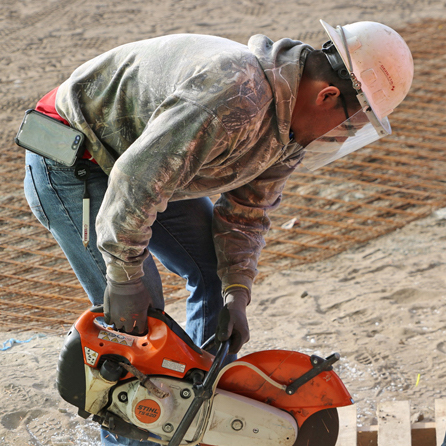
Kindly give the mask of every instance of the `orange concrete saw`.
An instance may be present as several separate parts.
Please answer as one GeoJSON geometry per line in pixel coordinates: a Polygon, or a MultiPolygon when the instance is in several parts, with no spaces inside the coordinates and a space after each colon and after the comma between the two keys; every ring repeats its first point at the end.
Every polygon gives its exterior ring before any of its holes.
{"type": "Polygon", "coordinates": [[[336,407],[353,404],[352,398],[331,365],[340,358],[336,353],[326,358],[283,350],[272,350],[256,352],[224,365],[230,343],[221,343],[215,356],[206,351],[207,346],[197,347],[178,324],[163,311],[150,309],[148,315],[148,335],[134,336],[115,331],[104,323],[102,307],[93,307],[82,315],[69,331],[60,354],[57,379],[58,390],[62,398],[79,409],[78,414],[86,418],[92,414],[95,421],[112,433],[137,440],[150,440],[169,446],[202,444],[220,446],[242,445],[250,446],[334,446],[338,437],[339,421],[336,407]]]}

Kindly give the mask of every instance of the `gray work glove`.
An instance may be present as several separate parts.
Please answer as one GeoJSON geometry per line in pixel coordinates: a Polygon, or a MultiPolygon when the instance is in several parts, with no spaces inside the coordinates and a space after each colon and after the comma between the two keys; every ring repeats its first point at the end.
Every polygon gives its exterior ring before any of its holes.
{"type": "Polygon", "coordinates": [[[249,328],[246,313],[246,308],[250,301],[250,292],[246,289],[233,287],[225,295],[225,305],[219,315],[216,333],[216,339],[218,343],[223,342],[230,339],[229,354],[236,354],[249,339],[249,328]]]}
{"type": "Polygon", "coordinates": [[[140,278],[120,283],[114,281],[107,277],[107,286],[104,295],[104,319],[107,324],[114,325],[115,329],[133,335],[142,335],[148,332],[147,318],[148,308],[152,306],[152,297],[140,278]]]}

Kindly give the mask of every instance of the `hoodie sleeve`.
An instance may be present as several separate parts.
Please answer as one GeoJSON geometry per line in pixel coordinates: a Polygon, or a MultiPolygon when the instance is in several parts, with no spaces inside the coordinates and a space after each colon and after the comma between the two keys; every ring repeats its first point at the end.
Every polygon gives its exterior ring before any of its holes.
{"type": "Polygon", "coordinates": [[[188,184],[203,164],[211,151],[227,145],[227,134],[212,114],[197,105],[176,97],[172,97],[161,105],[150,121],[141,135],[117,161],[111,172],[108,188],[96,220],[96,228],[98,236],[98,245],[106,263],[108,277],[120,283],[143,276],[142,263],[149,254],[147,248],[152,232],[151,227],[158,213],[165,210],[168,202],[174,192],[188,184]]]}
{"type": "Polygon", "coordinates": [[[302,158],[299,152],[289,158],[272,166],[248,184],[221,195],[214,207],[214,219],[213,223],[214,243],[218,260],[218,273],[222,281],[223,290],[229,285],[237,283],[244,285],[251,289],[253,281],[257,273],[257,265],[261,250],[265,245],[264,236],[270,228],[270,220],[268,214],[279,206],[286,181],[302,158]]]}

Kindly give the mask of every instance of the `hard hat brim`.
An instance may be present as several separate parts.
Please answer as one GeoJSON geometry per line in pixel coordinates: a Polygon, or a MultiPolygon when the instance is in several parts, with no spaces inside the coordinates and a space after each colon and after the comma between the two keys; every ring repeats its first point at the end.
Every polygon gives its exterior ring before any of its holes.
{"type": "Polygon", "coordinates": [[[350,71],[347,53],[346,52],[341,38],[338,32],[330,25],[326,22],[320,18],[320,22],[324,29],[335,46],[343,61],[346,68],[350,71]]]}

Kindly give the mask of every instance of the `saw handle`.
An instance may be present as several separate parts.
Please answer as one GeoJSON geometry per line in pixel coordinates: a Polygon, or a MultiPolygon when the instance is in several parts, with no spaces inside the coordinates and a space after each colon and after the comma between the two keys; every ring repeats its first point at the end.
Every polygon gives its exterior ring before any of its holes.
{"type": "Polygon", "coordinates": [[[287,395],[293,395],[297,390],[300,387],[321,373],[325,371],[332,371],[332,364],[336,362],[340,359],[339,353],[334,353],[328,357],[324,359],[314,355],[311,356],[310,359],[313,368],[287,386],[286,391],[287,395]]]}
{"type": "Polygon", "coordinates": [[[215,339],[216,335],[214,333],[210,338],[203,343],[200,348],[203,350],[208,351],[213,347],[217,344],[215,344],[215,339]]]}
{"type": "Polygon", "coordinates": [[[168,444],[168,446],[179,446],[183,438],[204,402],[210,399],[213,394],[213,386],[224,364],[229,351],[230,341],[228,340],[220,344],[212,365],[202,384],[194,385],[193,388],[195,395],[194,399],[191,403],[168,444]]]}

